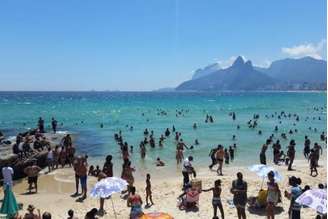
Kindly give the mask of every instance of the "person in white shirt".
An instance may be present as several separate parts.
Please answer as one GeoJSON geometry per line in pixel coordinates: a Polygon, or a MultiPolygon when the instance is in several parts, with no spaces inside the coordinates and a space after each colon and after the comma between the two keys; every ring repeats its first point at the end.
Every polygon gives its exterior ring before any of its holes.
{"type": "Polygon", "coordinates": [[[13,186],[13,179],[12,181],[13,175],[14,173],[13,168],[6,164],[2,169],[3,181],[3,186],[5,187],[7,185],[11,187],[13,186]]]}
{"type": "Polygon", "coordinates": [[[183,163],[182,171],[183,179],[183,187],[186,188],[186,187],[189,183],[190,182],[189,175],[191,173],[193,173],[195,177],[196,176],[196,172],[195,172],[193,167],[192,166],[193,157],[191,156],[190,156],[184,160],[183,163]]]}

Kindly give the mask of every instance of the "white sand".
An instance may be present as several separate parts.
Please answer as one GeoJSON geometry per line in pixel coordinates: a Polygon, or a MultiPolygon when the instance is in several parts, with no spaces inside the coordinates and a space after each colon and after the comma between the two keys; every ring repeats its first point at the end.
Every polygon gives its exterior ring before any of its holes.
{"type": "MultiPolygon", "coordinates": [[[[14,190],[17,200],[25,205],[20,214],[24,214],[28,204],[32,204],[42,211],[49,211],[55,219],[59,219],[66,218],[68,209],[73,209],[79,218],[84,218],[85,213],[92,208],[100,206],[98,200],[88,197],[83,203],[76,202],[76,198],[69,196],[75,192],[75,188],[74,175],[72,169],[66,168],[57,170],[51,174],[39,176],[39,193],[30,195],[24,194],[28,186],[26,180],[16,183],[14,190]]],[[[170,177],[163,176],[161,179],[152,179],[153,198],[155,205],[148,209],[144,209],[144,212],[160,211],[169,213],[176,218],[186,218],[190,219],[195,218],[212,218],[213,214],[211,202],[212,192],[202,193],[200,196],[200,202],[199,211],[195,212],[190,212],[180,211],[176,206],[177,197],[181,192],[182,176],[170,177]]],[[[197,178],[201,179],[203,183],[203,188],[208,188],[213,185],[214,180],[220,178],[222,181],[222,186],[223,190],[222,195],[223,205],[225,213],[225,218],[237,218],[235,207],[230,209],[227,200],[232,199],[232,194],[230,194],[230,189],[231,183],[238,171],[243,172],[244,178],[248,183],[249,190],[247,196],[255,196],[261,185],[261,179],[245,167],[224,166],[224,176],[218,177],[214,171],[204,170],[197,170],[198,174],[197,178]]],[[[294,167],[296,171],[288,172],[286,166],[276,167],[284,177],[283,181],[278,183],[283,193],[288,187],[288,176],[294,175],[301,178],[303,182],[302,186],[307,184],[313,187],[317,187],[318,183],[326,183],[326,157],[319,162],[323,166],[319,168],[319,176],[315,177],[309,176],[309,170],[308,163],[304,160],[300,161],[296,161],[294,167]]],[[[113,196],[113,200],[117,214],[120,219],[128,218],[130,209],[126,207],[126,201],[120,198],[118,194],[113,196]]],[[[283,211],[276,216],[276,218],[288,218],[287,212],[290,201],[283,197],[283,202],[279,205],[283,207],[283,211]]],[[[111,201],[106,199],[105,207],[107,214],[101,218],[114,218],[111,201]]],[[[145,183],[143,179],[136,182],[137,192],[145,199],[145,183]]],[[[302,208],[302,218],[313,218],[316,214],[315,210],[308,208],[302,208]]],[[[247,218],[266,218],[265,214],[252,214],[247,210],[247,218]]],[[[89,177],[88,184],[90,189],[96,181],[96,179],[89,177]]]]}

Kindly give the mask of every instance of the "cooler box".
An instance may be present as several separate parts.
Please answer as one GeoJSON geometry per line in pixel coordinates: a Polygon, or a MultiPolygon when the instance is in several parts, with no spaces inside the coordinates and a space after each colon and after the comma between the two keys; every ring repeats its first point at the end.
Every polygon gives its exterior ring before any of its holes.
{"type": "Polygon", "coordinates": [[[199,191],[203,190],[202,189],[202,181],[199,179],[193,179],[192,178],[191,183],[192,188],[195,188],[199,191]]]}

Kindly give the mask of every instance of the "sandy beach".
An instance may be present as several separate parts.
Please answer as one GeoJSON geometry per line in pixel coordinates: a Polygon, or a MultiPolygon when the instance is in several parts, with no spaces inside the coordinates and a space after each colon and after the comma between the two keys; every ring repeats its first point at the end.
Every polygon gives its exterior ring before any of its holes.
{"type": "MultiPolygon", "coordinates": [[[[42,173],[39,179],[39,190],[38,194],[27,194],[27,183],[25,179],[15,183],[14,190],[17,200],[24,205],[23,210],[19,212],[23,214],[26,210],[28,204],[32,204],[42,212],[49,211],[56,218],[67,218],[67,211],[72,208],[78,218],[84,218],[85,213],[92,208],[99,207],[99,200],[88,197],[84,202],[77,202],[75,197],[71,197],[75,190],[74,173],[72,169],[68,168],[63,168],[47,174],[42,173]]],[[[195,212],[188,212],[179,210],[176,206],[178,196],[181,192],[182,176],[178,176],[156,178],[152,179],[153,200],[155,204],[149,208],[144,208],[144,212],[151,212],[156,211],[167,212],[176,218],[212,218],[213,215],[211,201],[212,196],[211,192],[200,194],[199,210],[195,212]]],[[[255,173],[251,172],[245,167],[224,166],[224,176],[218,177],[215,171],[211,171],[207,169],[197,170],[197,178],[202,180],[203,188],[208,188],[213,185],[214,180],[218,179],[222,180],[222,197],[225,214],[225,218],[237,218],[236,209],[229,206],[228,201],[232,199],[232,195],[230,192],[231,183],[238,171],[242,172],[248,184],[248,196],[255,196],[261,185],[261,180],[255,173]]],[[[278,183],[282,192],[288,189],[288,176],[296,176],[302,178],[302,188],[305,184],[315,188],[320,183],[326,183],[326,156],[324,155],[320,161],[319,175],[316,177],[309,176],[309,172],[308,163],[304,160],[297,160],[294,167],[296,171],[287,171],[286,166],[274,166],[284,177],[283,181],[278,183]]],[[[126,201],[117,194],[112,197],[118,218],[128,218],[130,209],[126,205],[126,201]]],[[[283,201],[279,205],[277,218],[287,219],[289,200],[283,197],[283,201]]],[[[144,180],[137,180],[135,184],[138,192],[144,200],[145,196],[145,184],[144,180]]],[[[111,200],[106,200],[105,204],[105,208],[107,212],[102,218],[114,218],[111,200]]],[[[307,208],[303,208],[301,212],[302,218],[314,218],[316,213],[313,209],[307,208]]],[[[247,209],[246,213],[248,218],[265,218],[265,211],[261,212],[251,212],[247,209]]],[[[97,178],[89,177],[88,184],[89,190],[95,183],[97,178]]],[[[266,187],[264,182],[264,188],[266,187]]]]}

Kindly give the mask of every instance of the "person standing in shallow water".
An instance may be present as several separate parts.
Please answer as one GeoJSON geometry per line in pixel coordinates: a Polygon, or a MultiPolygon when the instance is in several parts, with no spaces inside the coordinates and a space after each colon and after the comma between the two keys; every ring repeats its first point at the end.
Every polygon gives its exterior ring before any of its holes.
{"type": "Polygon", "coordinates": [[[266,159],[266,151],[268,147],[267,144],[263,144],[261,149],[260,156],[260,163],[264,165],[265,165],[267,164],[266,159]]]}
{"type": "Polygon", "coordinates": [[[309,158],[308,157],[310,153],[310,146],[311,142],[309,138],[308,140],[308,136],[305,136],[304,148],[303,153],[305,158],[309,158]]]}
{"type": "Polygon", "coordinates": [[[236,207],[237,211],[238,219],[246,219],[246,215],[245,210],[247,202],[247,183],[243,180],[243,176],[241,172],[238,172],[237,175],[237,179],[232,182],[232,186],[231,190],[230,190],[233,195],[233,203],[236,207]]]}
{"type": "Polygon", "coordinates": [[[52,117],[51,126],[52,124],[52,129],[54,133],[55,134],[56,134],[57,128],[57,120],[54,119],[54,117],[52,117]]]}
{"type": "Polygon", "coordinates": [[[113,166],[112,159],[112,155],[108,155],[106,158],[106,160],[104,164],[102,172],[103,171],[107,176],[108,177],[113,177],[113,166]]]}

